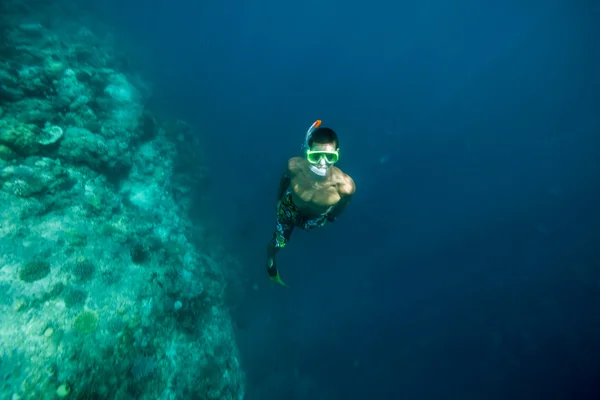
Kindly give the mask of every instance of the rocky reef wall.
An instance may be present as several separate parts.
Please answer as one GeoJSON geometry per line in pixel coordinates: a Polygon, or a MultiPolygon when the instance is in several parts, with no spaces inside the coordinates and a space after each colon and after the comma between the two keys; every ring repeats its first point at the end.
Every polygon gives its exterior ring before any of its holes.
{"type": "Polygon", "coordinates": [[[243,399],[244,381],[230,316],[224,302],[223,262],[218,252],[207,252],[190,240],[188,211],[208,172],[202,161],[201,137],[183,121],[163,119],[146,106],[150,87],[127,67],[127,55],[118,49],[114,35],[87,26],[68,2],[1,1],[0,6],[0,399],[243,399]]]}

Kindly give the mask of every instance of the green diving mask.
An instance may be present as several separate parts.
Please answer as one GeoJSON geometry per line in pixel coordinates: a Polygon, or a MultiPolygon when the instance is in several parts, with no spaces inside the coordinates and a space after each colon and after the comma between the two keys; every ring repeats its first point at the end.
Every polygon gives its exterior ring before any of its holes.
{"type": "Polygon", "coordinates": [[[313,151],[309,149],[306,152],[308,162],[312,164],[318,164],[324,157],[326,164],[332,164],[336,163],[339,159],[339,152],[336,150],[326,151],[328,150],[315,150],[313,151]]]}

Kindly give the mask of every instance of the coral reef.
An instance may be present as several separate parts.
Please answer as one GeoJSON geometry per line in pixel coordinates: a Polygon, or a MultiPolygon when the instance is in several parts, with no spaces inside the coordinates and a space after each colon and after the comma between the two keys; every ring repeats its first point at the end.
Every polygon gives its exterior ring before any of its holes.
{"type": "Polygon", "coordinates": [[[33,261],[25,264],[19,271],[19,279],[25,282],[31,283],[44,278],[50,273],[50,266],[48,262],[42,261],[33,261]]]}
{"type": "Polygon", "coordinates": [[[184,399],[243,399],[244,379],[228,310],[224,304],[223,254],[217,249],[208,252],[190,240],[191,225],[188,214],[206,173],[201,161],[201,141],[191,127],[181,121],[163,120],[145,106],[149,90],[123,60],[127,57],[118,49],[108,30],[87,27],[71,2],[26,2],[7,0],[0,3],[0,327],[0,399],[184,399]]]}
{"type": "Polygon", "coordinates": [[[77,316],[73,322],[73,328],[78,332],[82,334],[88,334],[92,333],[97,329],[98,325],[98,314],[93,311],[84,311],[77,315],[77,316]]]}

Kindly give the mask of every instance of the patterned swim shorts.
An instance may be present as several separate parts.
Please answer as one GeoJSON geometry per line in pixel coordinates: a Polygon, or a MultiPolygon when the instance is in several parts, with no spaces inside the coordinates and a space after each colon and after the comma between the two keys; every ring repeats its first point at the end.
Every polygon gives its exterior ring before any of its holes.
{"type": "Polygon", "coordinates": [[[328,221],[327,214],[324,214],[312,219],[307,219],[302,216],[301,215],[297,207],[292,200],[292,193],[289,189],[284,195],[277,211],[277,217],[276,228],[272,240],[273,246],[277,248],[283,248],[290,239],[292,232],[295,227],[298,227],[308,231],[312,229],[324,226],[328,221]]]}

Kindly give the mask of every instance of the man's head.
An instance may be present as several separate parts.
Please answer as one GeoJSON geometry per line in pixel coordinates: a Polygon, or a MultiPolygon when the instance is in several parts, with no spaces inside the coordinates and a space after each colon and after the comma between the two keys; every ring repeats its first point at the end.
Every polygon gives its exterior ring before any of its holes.
{"type": "Polygon", "coordinates": [[[339,160],[339,140],[336,133],[332,129],[324,127],[319,127],[312,132],[307,142],[308,148],[306,152],[306,158],[310,165],[310,169],[316,174],[322,176],[326,175],[329,168],[339,160]]]}
{"type": "Polygon", "coordinates": [[[313,131],[308,139],[308,147],[311,148],[315,144],[329,144],[333,145],[334,149],[338,149],[339,145],[339,140],[337,134],[331,128],[323,127],[319,127],[313,131]]]}

